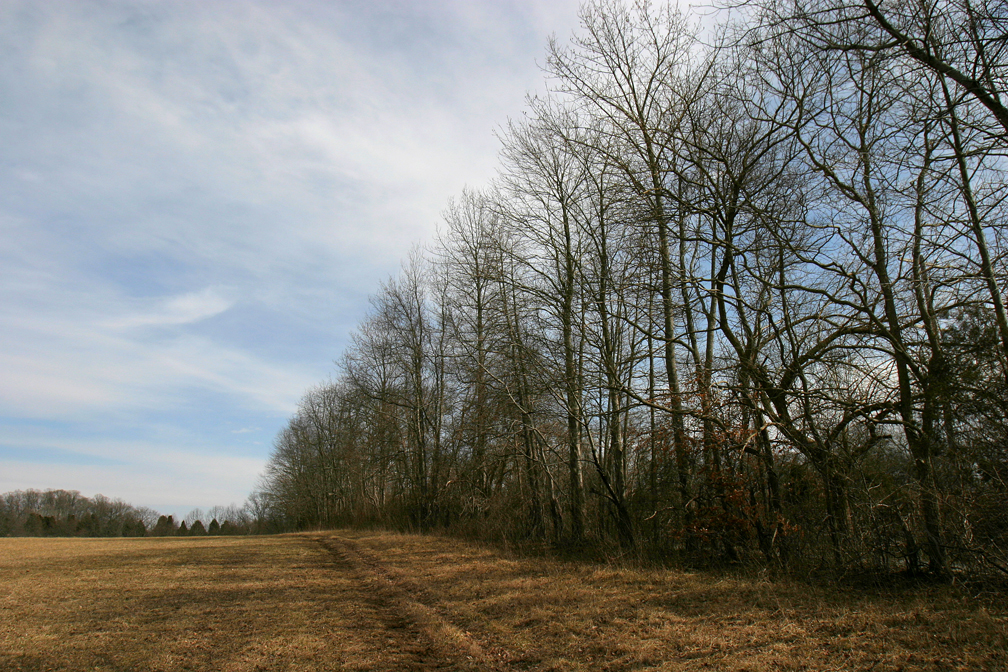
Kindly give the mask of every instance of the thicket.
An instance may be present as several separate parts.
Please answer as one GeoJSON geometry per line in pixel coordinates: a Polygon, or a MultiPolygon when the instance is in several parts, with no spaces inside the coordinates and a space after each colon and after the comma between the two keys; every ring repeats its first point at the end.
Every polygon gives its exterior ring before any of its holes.
{"type": "Polygon", "coordinates": [[[441,237],[380,286],[333,379],[310,390],[278,437],[256,498],[262,519],[287,529],[376,524],[577,546],[592,543],[619,551],[692,562],[748,562],[789,570],[983,576],[1008,573],[1008,319],[1005,312],[1008,116],[1003,103],[1008,65],[1008,14],[1003,3],[954,0],[865,3],[799,0],[743,4],[698,27],[671,6],[591,1],[582,8],[582,26],[569,43],[550,41],[544,66],[551,94],[530,100],[525,115],[503,126],[500,176],[482,191],[467,190],[447,206],[441,237]]]}

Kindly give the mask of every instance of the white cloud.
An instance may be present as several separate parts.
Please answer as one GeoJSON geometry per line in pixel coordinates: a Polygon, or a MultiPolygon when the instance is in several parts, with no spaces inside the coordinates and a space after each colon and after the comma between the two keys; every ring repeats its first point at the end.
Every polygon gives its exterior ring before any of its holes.
{"type": "Polygon", "coordinates": [[[241,434],[256,433],[262,430],[258,427],[245,427],[231,431],[232,434],[241,434]]]}
{"type": "Polygon", "coordinates": [[[214,288],[206,288],[196,292],[190,292],[176,296],[155,299],[155,304],[150,311],[122,316],[106,322],[105,325],[116,330],[143,327],[190,324],[222,313],[230,308],[234,302],[225,298],[214,288]]]}
{"type": "Polygon", "coordinates": [[[311,373],[288,364],[270,363],[227,344],[178,329],[223,312],[233,304],[210,289],[154,301],[151,310],[128,312],[133,301],[114,296],[79,296],[82,306],[50,305],[51,312],[37,309],[33,312],[0,310],[0,368],[6,372],[0,380],[0,402],[6,415],[17,414],[26,417],[64,419],[115,409],[159,409],[184,397],[193,386],[232,396],[237,404],[266,411],[290,413],[306,386],[312,383],[311,373]]]}

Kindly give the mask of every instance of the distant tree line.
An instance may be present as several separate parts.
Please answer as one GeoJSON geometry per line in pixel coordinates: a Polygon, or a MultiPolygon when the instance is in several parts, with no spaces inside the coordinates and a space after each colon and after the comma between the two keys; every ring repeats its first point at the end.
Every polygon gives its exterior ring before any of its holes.
{"type": "Polygon", "coordinates": [[[90,498],[81,495],[78,491],[56,490],[39,491],[31,489],[0,494],[0,536],[102,537],[183,536],[252,534],[274,533],[281,530],[278,522],[266,518],[264,508],[253,505],[259,495],[255,495],[243,506],[215,506],[205,512],[195,508],[178,524],[171,515],[166,516],[146,507],[135,507],[117,499],[110,499],[100,494],[90,498]],[[209,523],[205,526],[201,519],[209,519],[209,523]]]}
{"type": "Polygon", "coordinates": [[[247,524],[236,524],[227,519],[222,526],[214,517],[208,527],[204,527],[203,523],[198,519],[188,526],[185,520],[180,524],[176,524],[172,515],[161,515],[151,531],[151,536],[193,536],[248,534],[248,528],[247,524]]]}
{"type": "Polygon", "coordinates": [[[1008,323],[1003,294],[1007,279],[1008,17],[1003,3],[979,1],[759,0],[730,9],[720,25],[698,29],[672,6],[592,0],[581,8],[582,27],[570,43],[550,41],[545,66],[551,94],[530,100],[525,115],[503,126],[500,176],[483,191],[465,191],[447,207],[440,237],[380,287],[331,380],[309,390],[278,437],[256,497],[270,519],[287,529],[377,524],[578,546],[586,543],[691,562],[747,562],[800,571],[1008,574],[1008,323]]]}
{"type": "MultiPolygon", "coordinates": [[[[205,512],[197,508],[189,512],[181,522],[176,521],[172,515],[160,515],[148,533],[151,536],[187,536],[261,534],[268,534],[283,531],[278,523],[263,516],[261,510],[258,511],[247,501],[244,506],[215,506],[205,512]],[[210,519],[209,523],[205,526],[201,519],[210,519]]],[[[256,494],[250,499],[255,500],[256,494]]]]}
{"type": "Polygon", "coordinates": [[[0,536],[68,536],[101,537],[144,536],[157,519],[157,512],[143,507],[138,508],[117,499],[110,499],[100,494],[90,498],[81,495],[78,491],[56,490],[24,490],[0,494],[0,536]]]}

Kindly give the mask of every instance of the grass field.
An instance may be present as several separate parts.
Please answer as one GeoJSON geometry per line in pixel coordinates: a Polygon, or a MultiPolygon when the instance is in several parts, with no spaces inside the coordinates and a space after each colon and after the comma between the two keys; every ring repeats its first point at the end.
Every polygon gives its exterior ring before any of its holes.
{"type": "Polygon", "coordinates": [[[1008,670],[1008,611],[1005,604],[969,598],[954,588],[918,588],[895,596],[668,571],[642,570],[509,556],[493,549],[442,538],[391,534],[338,532],[279,536],[124,539],[0,539],[0,670],[425,670],[444,669],[598,670],[1008,670]]]}

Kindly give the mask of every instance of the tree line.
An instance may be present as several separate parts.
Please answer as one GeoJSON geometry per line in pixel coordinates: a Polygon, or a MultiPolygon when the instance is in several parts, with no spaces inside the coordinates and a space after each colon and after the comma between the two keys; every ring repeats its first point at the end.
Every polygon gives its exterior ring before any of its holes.
{"type": "Polygon", "coordinates": [[[74,536],[99,537],[144,536],[157,518],[157,512],[144,507],[135,507],[118,499],[111,499],[99,494],[92,498],[82,496],[79,491],[56,490],[39,491],[28,489],[0,494],[0,536],[74,536]]]}
{"type": "Polygon", "coordinates": [[[133,506],[119,499],[111,499],[100,494],[91,498],[81,495],[79,491],[27,489],[0,494],[0,536],[99,537],[187,536],[206,534],[264,534],[280,531],[277,522],[270,519],[255,494],[242,506],[215,506],[205,512],[194,508],[179,524],[171,515],[165,516],[150,508],[133,506]],[[205,527],[201,519],[210,521],[205,527]]]}
{"type": "Polygon", "coordinates": [[[213,506],[205,512],[198,508],[191,510],[180,522],[175,520],[173,515],[160,515],[149,531],[149,536],[186,536],[260,534],[271,534],[283,531],[277,521],[271,519],[261,504],[261,495],[254,494],[241,506],[213,506]],[[205,526],[203,520],[210,520],[205,526]]]}
{"type": "Polygon", "coordinates": [[[483,189],[465,191],[448,204],[438,239],[403,262],[401,273],[383,282],[330,380],[308,391],[276,442],[256,496],[286,529],[378,524],[574,546],[589,544],[684,561],[748,562],[802,571],[1008,574],[1008,323],[1003,298],[1006,264],[1008,14],[1003,3],[969,0],[801,0],[740,3],[700,22],[668,5],[591,0],[581,8],[581,29],[567,42],[550,40],[544,67],[550,94],[530,99],[523,115],[502,125],[499,176],[483,189]]]}

